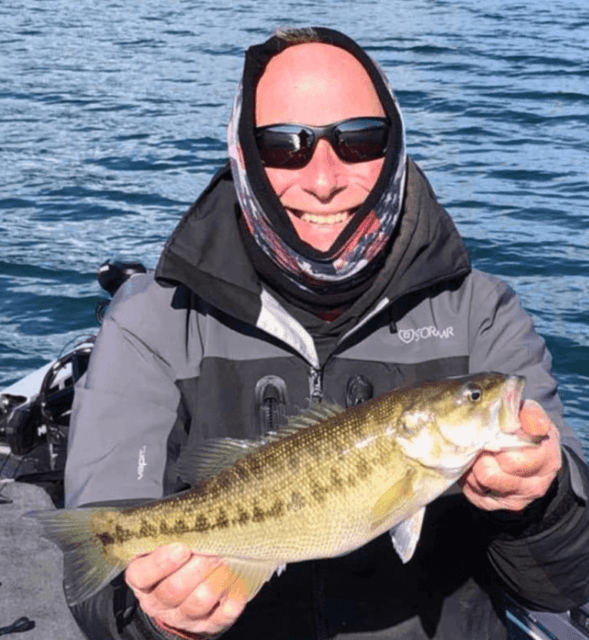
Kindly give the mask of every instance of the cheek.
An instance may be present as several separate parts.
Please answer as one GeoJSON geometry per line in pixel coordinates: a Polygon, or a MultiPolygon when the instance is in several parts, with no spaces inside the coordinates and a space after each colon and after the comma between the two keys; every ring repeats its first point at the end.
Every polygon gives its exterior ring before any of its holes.
{"type": "Polygon", "coordinates": [[[300,172],[297,170],[292,170],[272,168],[265,168],[265,172],[269,182],[276,194],[280,197],[284,192],[297,183],[300,179],[298,175],[300,172]]]}
{"type": "Polygon", "coordinates": [[[351,168],[350,174],[351,176],[350,180],[362,187],[369,193],[374,187],[380,175],[384,163],[384,159],[378,159],[369,162],[361,163],[354,165],[349,165],[351,168]]]}

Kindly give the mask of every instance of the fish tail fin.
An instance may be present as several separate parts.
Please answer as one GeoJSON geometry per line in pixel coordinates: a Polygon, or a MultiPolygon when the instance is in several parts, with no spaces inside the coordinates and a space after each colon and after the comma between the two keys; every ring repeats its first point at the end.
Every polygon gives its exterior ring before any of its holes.
{"type": "Polygon", "coordinates": [[[33,511],[23,515],[36,519],[43,527],[42,536],[59,546],[64,555],[64,589],[68,604],[75,605],[94,595],[113,579],[125,568],[125,564],[110,557],[104,552],[104,545],[90,527],[91,516],[100,509],[67,509],[57,510],[33,511]]]}

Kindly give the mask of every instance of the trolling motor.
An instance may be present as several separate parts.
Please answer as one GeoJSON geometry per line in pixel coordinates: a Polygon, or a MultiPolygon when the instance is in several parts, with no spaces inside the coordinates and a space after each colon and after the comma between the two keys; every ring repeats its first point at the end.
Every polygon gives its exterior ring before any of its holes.
{"type": "MultiPolygon", "coordinates": [[[[0,477],[10,477],[21,481],[41,484],[47,482],[62,482],[67,449],[67,438],[74,393],[74,386],[87,369],[96,336],[85,336],[71,351],[0,393],[0,477]]],[[[134,274],[147,272],[145,267],[139,263],[106,262],[98,268],[97,279],[101,286],[112,296],[121,285],[134,274]]],[[[99,300],[96,319],[101,323],[110,300],[99,300]]]]}
{"type": "MultiPolygon", "coordinates": [[[[127,262],[129,263],[116,262],[112,263],[107,261],[98,268],[97,275],[97,279],[101,287],[109,293],[113,297],[120,286],[132,276],[138,273],[146,273],[146,269],[140,262],[127,262]]],[[[96,313],[97,320],[101,324],[109,304],[110,299],[103,299],[98,302],[96,313]]]]}
{"type": "Polygon", "coordinates": [[[73,395],[73,386],[86,370],[95,337],[91,335],[86,341],[77,345],[75,349],[52,363],[43,378],[38,394],[29,397],[7,393],[0,394],[0,442],[6,442],[14,455],[23,456],[33,450],[40,440],[45,440],[54,447],[61,447],[65,445],[73,395]]]}
{"type": "Polygon", "coordinates": [[[44,487],[57,506],[62,506],[60,502],[63,495],[63,478],[67,449],[67,437],[75,384],[87,368],[95,336],[89,336],[68,353],[0,394],[0,478],[12,478],[21,482],[30,482],[44,487]],[[12,393],[14,387],[19,388],[20,393],[12,393]]]}

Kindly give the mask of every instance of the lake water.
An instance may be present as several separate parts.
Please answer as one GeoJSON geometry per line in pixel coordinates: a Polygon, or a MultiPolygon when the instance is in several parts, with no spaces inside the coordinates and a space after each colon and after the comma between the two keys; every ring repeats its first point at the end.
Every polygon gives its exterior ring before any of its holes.
{"type": "Polygon", "coordinates": [[[324,25],[340,29],[361,43],[388,73],[404,113],[409,153],[423,166],[438,195],[464,236],[475,266],[504,278],[516,289],[552,352],[554,369],[569,424],[577,430],[589,454],[589,10],[586,0],[519,2],[492,0],[301,0],[297,2],[153,0],[1,0],[0,15],[0,389],[58,356],[81,334],[97,331],[94,309],[102,292],[95,278],[96,268],[107,259],[138,260],[153,268],[163,244],[180,217],[225,160],[226,126],[246,47],[265,39],[276,26],[324,25]]]}

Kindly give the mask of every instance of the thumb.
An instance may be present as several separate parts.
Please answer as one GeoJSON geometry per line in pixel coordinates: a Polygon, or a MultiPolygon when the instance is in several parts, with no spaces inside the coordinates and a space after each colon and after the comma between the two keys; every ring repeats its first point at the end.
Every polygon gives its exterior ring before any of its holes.
{"type": "Polygon", "coordinates": [[[519,416],[520,423],[523,431],[529,435],[540,436],[547,435],[553,425],[552,421],[538,402],[527,398],[520,409],[519,416]]]}

